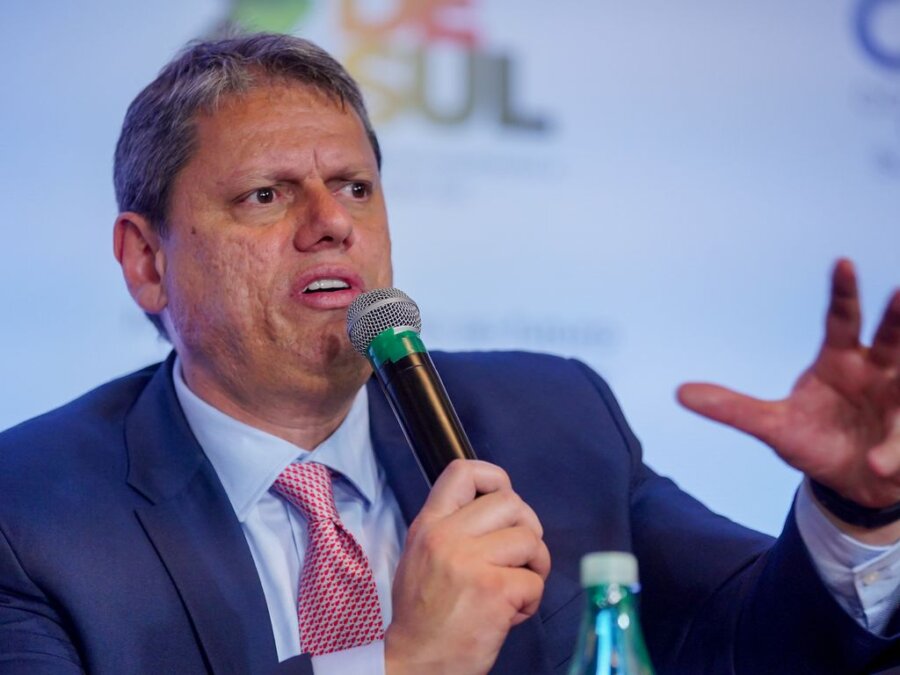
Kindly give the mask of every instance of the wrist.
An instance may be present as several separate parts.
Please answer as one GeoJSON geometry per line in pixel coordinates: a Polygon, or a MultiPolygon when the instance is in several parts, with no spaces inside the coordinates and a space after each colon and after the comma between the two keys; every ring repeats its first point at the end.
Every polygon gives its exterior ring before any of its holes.
{"type": "Polygon", "coordinates": [[[900,503],[886,509],[873,509],[864,507],[841,496],[829,488],[807,477],[809,491],[817,507],[832,524],[843,533],[862,543],[875,546],[892,545],[900,540],[900,503]]]}

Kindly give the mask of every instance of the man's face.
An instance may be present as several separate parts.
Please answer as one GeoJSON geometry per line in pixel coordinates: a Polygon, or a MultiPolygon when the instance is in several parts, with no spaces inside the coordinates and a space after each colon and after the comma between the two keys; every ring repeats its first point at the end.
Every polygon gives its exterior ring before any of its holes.
{"type": "Polygon", "coordinates": [[[166,261],[163,277],[167,303],[165,312],[190,385],[204,389],[210,386],[234,399],[252,398],[263,392],[279,395],[315,393],[336,380],[364,380],[365,362],[353,352],[345,334],[346,307],[360,292],[391,285],[390,244],[384,198],[374,153],[356,112],[303,85],[273,83],[224,100],[217,112],[197,118],[195,153],[174,181],[170,202],[167,234],[160,245],[166,261]]]}

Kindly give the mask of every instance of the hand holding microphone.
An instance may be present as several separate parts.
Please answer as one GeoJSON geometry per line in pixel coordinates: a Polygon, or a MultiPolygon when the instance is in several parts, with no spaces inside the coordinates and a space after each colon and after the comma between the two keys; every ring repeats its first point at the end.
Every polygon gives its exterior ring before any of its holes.
{"type": "Polygon", "coordinates": [[[514,492],[506,472],[494,465],[476,460],[474,451],[420,337],[421,321],[417,305],[398,289],[378,289],[359,296],[348,310],[348,332],[356,350],[368,358],[428,482],[433,486],[425,505],[410,527],[392,588],[393,620],[385,635],[385,669],[391,675],[407,673],[486,673],[492,666],[510,628],[528,619],[537,611],[551,563],[540,522],[533,510],[514,492]]]}

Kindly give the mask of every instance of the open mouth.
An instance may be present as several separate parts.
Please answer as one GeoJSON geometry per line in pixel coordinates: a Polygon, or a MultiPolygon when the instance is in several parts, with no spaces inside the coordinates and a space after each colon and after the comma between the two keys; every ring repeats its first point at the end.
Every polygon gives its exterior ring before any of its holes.
{"type": "Polygon", "coordinates": [[[315,280],[303,289],[302,293],[306,294],[321,293],[327,293],[336,291],[349,289],[350,285],[346,282],[340,279],[323,278],[315,280]]]}

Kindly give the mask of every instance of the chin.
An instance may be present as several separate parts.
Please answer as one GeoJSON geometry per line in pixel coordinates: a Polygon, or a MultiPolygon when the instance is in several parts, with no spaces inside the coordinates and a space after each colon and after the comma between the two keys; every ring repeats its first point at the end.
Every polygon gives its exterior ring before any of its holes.
{"type": "Polygon", "coordinates": [[[327,376],[339,377],[348,372],[368,370],[368,361],[354,350],[343,330],[339,333],[329,333],[304,340],[301,344],[296,345],[295,351],[298,362],[304,362],[308,369],[319,372],[327,376]]]}

